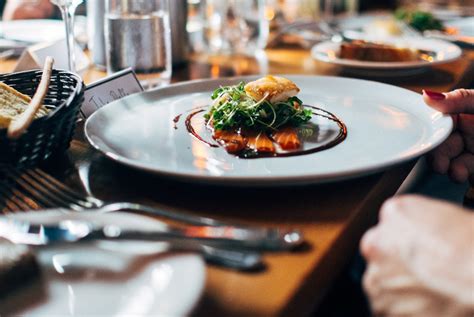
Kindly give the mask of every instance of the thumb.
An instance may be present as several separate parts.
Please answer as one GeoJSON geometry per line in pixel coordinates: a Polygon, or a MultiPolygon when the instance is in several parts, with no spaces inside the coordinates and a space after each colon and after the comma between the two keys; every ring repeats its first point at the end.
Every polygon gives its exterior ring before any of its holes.
{"type": "Polygon", "coordinates": [[[440,93],[432,91],[427,90],[423,90],[423,98],[426,103],[430,106],[443,113],[448,114],[457,114],[461,113],[474,114],[474,89],[458,89],[451,92],[445,93],[440,93]]]}

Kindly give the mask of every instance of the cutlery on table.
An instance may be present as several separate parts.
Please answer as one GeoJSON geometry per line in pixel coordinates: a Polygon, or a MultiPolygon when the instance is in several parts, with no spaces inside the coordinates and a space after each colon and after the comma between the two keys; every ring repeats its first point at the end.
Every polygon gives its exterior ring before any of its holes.
{"type": "Polygon", "coordinates": [[[187,241],[211,246],[241,249],[250,249],[258,251],[280,251],[289,250],[300,245],[302,241],[300,235],[294,232],[283,237],[284,241],[244,229],[228,226],[199,226],[193,225],[182,227],[174,227],[163,223],[158,226],[154,224],[150,227],[138,227],[131,229],[115,224],[118,214],[129,217],[131,222],[136,217],[146,217],[127,212],[101,214],[93,212],[72,212],[66,209],[50,209],[10,214],[0,218],[0,222],[4,230],[0,234],[15,243],[24,243],[20,240],[15,241],[16,235],[11,236],[7,234],[9,226],[15,228],[15,233],[18,233],[20,229],[27,233],[41,231],[43,239],[38,244],[52,244],[60,242],[78,242],[101,239],[122,240],[167,241],[187,241]],[[98,223],[99,220],[104,224],[98,223]]]}
{"type": "MultiPolygon", "coordinates": [[[[149,215],[158,216],[193,225],[206,227],[205,232],[211,234],[222,235],[223,233],[238,236],[242,239],[248,240],[247,245],[258,245],[259,250],[290,250],[302,244],[304,240],[302,233],[296,230],[284,230],[277,228],[240,226],[220,221],[210,218],[174,212],[153,207],[129,202],[119,202],[109,203],[90,196],[85,197],[57,180],[40,169],[33,169],[21,171],[6,167],[3,171],[8,180],[15,185],[7,187],[0,185],[0,197],[15,198],[9,200],[13,205],[11,209],[29,210],[38,208],[38,204],[31,204],[25,197],[32,197],[41,207],[63,207],[67,209],[78,211],[87,211],[95,213],[104,213],[127,210],[136,211],[149,215]],[[18,192],[22,190],[25,194],[18,192]]],[[[188,227],[190,231],[197,231],[199,227],[188,227]]]]}
{"type": "Polygon", "coordinates": [[[132,223],[142,221],[137,230],[125,229],[116,223],[116,214],[100,215],[99,225],[96,221],[97,216],[91,213],[83,214],[66,214],[59,210],[47,210],[45,211],[33,211],[7,215],[0,218],[0,236],[14,243],[36,246],[47,246],[68,243],[80,243],[101,240],[143,240],[166,243],[166,248],[159,252],[174,251],[199,252],[205,260],[211,263],[239,270],[253,270],[263,267],[261,254],[254,251],[246,251],[224,249],[199,243],[199,241],[188,238],[177,237],[173,234],[167,235],[163,230],[164,224],[158,223],[159,230],[154,229],[155,225],[143,216],[129,213],[121,213],[119,220],[125,216],[126,221],[132,223]],[[141,226],[145,226],[146,230],[142,230],[141,226]],[[143,221],[148,224],[144,225],[143,221]]]}
{"type": "MultiPolygon", "coordinates": [[[[19,171],[9,166],[0,166],[0,175],[4,181],[0,183],[0,197],[6,204],[3,212],[9,213],[55,206],[75,207],[74,211],[89,211],[93,213],[95,204],[104,204],[106,203],[93,197],[85,197],[39,169],[23,171],[19,171]]],[[[191,248],[189,243],[185,244],[175,242],[169,243],[174,250],[199,251],[208,262],[239,270],[254,270],[262,267],[262,259],[260,253],[250,250],[233,250],[201,244],[196,244],[191,248]]],[[[184,223],[211,224],[215,226],[222,226],[227,224],[208,218],[197,217],[177,214],[184,223]]],[[[268,228],[251,228],[255,231],[268,236],[275,233],[278,237],[279,230],[268,228]]],[[[151,212],[154,216],[157,211],[166,218],[176,219],[176,214],[169,211],[157,210],[153,208],[151,212]]],[[[304,241],[302,235],[296,231],[288,231],[288,235],[293,232],[294,246],[298,245],[304,241]]],[[[135,204],[127,203],[132,207],[147,207],[135,204]]],[[[71,212],[79,215],[83,212],[71,212]]],[[[113,208],[118,207],[114,204],[113,208]]]]}

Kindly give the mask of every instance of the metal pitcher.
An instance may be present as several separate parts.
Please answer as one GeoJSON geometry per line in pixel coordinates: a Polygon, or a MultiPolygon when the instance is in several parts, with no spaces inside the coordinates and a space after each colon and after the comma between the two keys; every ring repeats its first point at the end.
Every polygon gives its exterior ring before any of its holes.
{"type": "MultiPolygon", "coordinates": [[[[95,65],[105,69],[106,62],[105,51],[104,24],[105,4],[106,0],[87,0],[87,7],[88,30],[89,40],[88,44],[92,60],[95,65]]],[[[172,56],[173,65],[178,65],[186,62],[189,50],[189,44],[188,35],[186,30],[187,16],[187,0],[169,0],[171,30],[172,56]]]]}

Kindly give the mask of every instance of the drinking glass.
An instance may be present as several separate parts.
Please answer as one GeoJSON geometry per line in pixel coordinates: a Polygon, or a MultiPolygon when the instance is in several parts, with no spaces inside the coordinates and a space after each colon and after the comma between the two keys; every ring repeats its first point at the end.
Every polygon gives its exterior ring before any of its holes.
{"type": "Polygon", "coordinates": [[[332,14],[339,17],[345,17],[352,16],[357,14],[359,9],[359,0],[331,0],[332,2],[331,6],[332,14]]]}
{"type": "Polygon", "coordinates": [[[83,2],[83,0],[49,0],[54,4],[59,7],[65,24],[66,40],[67,45],[68,61],[68,66],[70,71],[75,72],[76,70],[76,66],[74,38],[74,19],[75,13],[77,6],[83,2]]]}
{"type": "Polygon", "coordinates": [[[171,36],[169,14],[169,0],[108,0],[106,4],[105,24],[106,56],[108,73],[113,73],[129,67],[133,68],[145,90],[169,83],[172,71],[171,36]]]}
{"type": "Polygon", "coordinates": [[[255,50],[264,48],[268,39],[269,29],[269,22],[265,12],[266,8],[266,0],[207,0],[202,2],[201,12],[203,15],[203,22],[204,42],[207,50],[214,53],[233,53],[254,54],[255,50]]]}

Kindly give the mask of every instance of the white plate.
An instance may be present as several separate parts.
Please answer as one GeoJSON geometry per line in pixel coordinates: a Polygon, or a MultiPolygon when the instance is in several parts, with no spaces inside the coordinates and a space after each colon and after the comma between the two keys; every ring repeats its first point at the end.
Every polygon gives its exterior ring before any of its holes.
{"type": "Polygon", "coordinates": [[[364,27],[372,23],[376,20],[381,20],[392,19],[393,16],[384,12],[379,14],[366,14],[340,18],[337,21],[339,27],[343,30],[348,30],[363,31],[364,27]]]}
{"type": "MultiPolygon", "coordinates": [[[[31,19],[29,20],[24,20],[0,21],[0,35],[7,39],[29,43],[34,43],[53,42],[65,38],[65,28],[63,20],[43,19],[31,19]]],[[[85,19],[78,15],[75,20],[75,37],[82,36],[85,31],[85,19]]]]}
{"type": "MultiPolygon", "coordinates": [[[[0,310],[8,315],[50,316],[184,316],[190,313],[200,298],[205,282],[205,264],[199,255],[162,253],[166,248],[166,243],[119,241],[121,242],[101,241],[96,243],[43,248],[38,250],[37,254],[42,271],[42,282],[29,288],[19,290],[5,302],[0,302],[0,310]]],[[[143,228],[163,225],[159,221],[147,217],[122,213],[113,214],[115,224],[129,228],[138,227],[143,228]]],[[[21,214],[22,220],[26,218],[34,222],[34,215],[21,214]]],[[[53,223],[57,217],[57,213],[52,213],[50,217],[53,223]]],[[[97,222],[101,222],[103,215],[95,215],[97,222]]],[[[50,220],[42,216],[41,221],[50,220]]]]}
{"type": "MultiPolygon", "coordinates": [[[[373,34],[386,35],[386,31],[382,29],[377,29],[374,25],[375,20],[391,20],[396,21],[392,15],[388,14],[368,14],[366,15],[362,15],[343,18],[338,20],[339,27],[346,32],[348,36],[358,38],[373,34]]],[[[425,37],[429,38],[445,40],[469,47],[473,45],[474,41],[474,17],[458,18],[460,17],[442,22],[448,27],[453,27],[458,30],[458,34],[451,35],[436,31],[425,31],[425,37]]],[[[409,34],[402,34],[402,38],[411,35],[409,34]]]]}
{"type": "Polygon", "coordinates": [[[444,41],[432,39],[425,39],[416,37],[394,37],[388,38],[366,37],[362,39],[370,41],[379,42],[400,47],[412,48],[433,51],[436,55],[432,62],[422,61],[396,62],[380,62],[362,61],[339,58],[340,44],[330,41],[323,42],[318,44],[313,47],[311,52],[313,57],[318,60],[333,64],[347,67],[377,70],[404,70],[428,68],[434,65],[445,63],[458,59],[462,55],[462,50],[457,46],[451,43],[444,41]]]}
{"type": "Polygon", "coordinates": [[[438,6],[434,5],[429,5],[422,9],[426,11],[430,11],[434,16],[442,21],[446,21],[448,22],[452,20],[461,18],[465,17],[469,17],[474,15],[474,5],[468,5],[469,1],[465,1],[465,5],[457,5],[455,4],[447,6],[442,4],[438,6]]]}
{"type": "Polygon", "coordinates": [[[446,26],[454,28],[458,30],[457,34],[446,34],[442,32],[432,31],[428,31],[424,32],[424,36],[431,38],[440,39],[452,42],[466,48],[474,48],[474,17],[467,18],[462,18],[451,21],[445,22],[446,26]]]}
{"type": "MultiPolygon", "coordinates": [[[[338,26],[343,30],[347,30],[362,31],[376,20],[387,20],[391,19],[395,20],[394,16],[390,14],[382,13],[380,14],[367,14],[348,17],[341,18],[337,20],[338,26]]],[[[443,22],[446,26],[458,28],[460,35],[469,36],[474,36],[474,17],[467,17],[463,18],[455,17],[450,19],[443,22]]]]}
{"type": "Polygon", "coordinates": [[[474,37],[474,17],[470,17],[466,18],[463,18],[447,22],[446,23],[448,26],[453,27],[458,29],[459,33],[459,35],[464,36],[474,37]]]}
{"type": "Polygon", "coordinates": [[[175,130],[173,119],[178,115],[197,107],[209,105],[211,92],[220,85],[227,85],[258,78],[252,77],[217,79],[187,82],[128,97],[114,102],[98,110],[86,121],[85,132],[90,143],[109,157],[118,162],[143,170],[191,181],[238,185],[277,185],[331,181],[371,173],[419,156],[435,147],[448,136],[452,128],[451,118],[433,110],[424,104],[420,95],[398,87],[369,81],[343,78],[310,76],[286,76],[297,84],[301,90],[299,96],[306,104],[319,106],[335,114],[347,125],[348,135],[346,140],[333,148],[313,154],[280,158],[241,159],[227,153],[221,148],[211,148],[189,135],[181,118],[175,130]]]}

